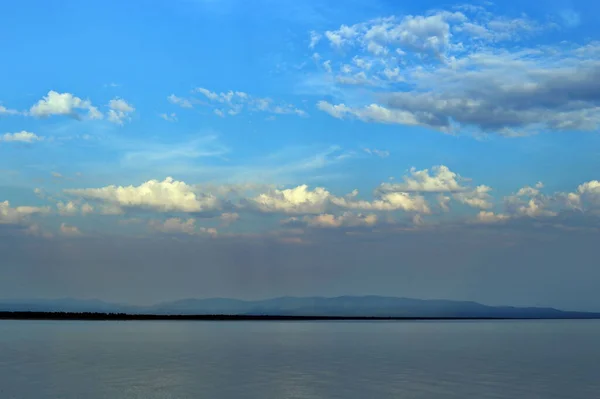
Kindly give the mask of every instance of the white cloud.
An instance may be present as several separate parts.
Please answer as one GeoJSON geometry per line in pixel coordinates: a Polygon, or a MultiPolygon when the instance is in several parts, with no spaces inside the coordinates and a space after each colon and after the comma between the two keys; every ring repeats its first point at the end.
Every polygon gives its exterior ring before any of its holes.
{"type": "Polygon", "coordinates": [[[180,233],[187,234],[191,235],[196,234],[196,223],[195,219],[190,218],[186,220],[183,220],[179,218],[170,218],[164,221],[159,221],[153,220],[149,222],[149,226],[153,229],[165,233],[180,233]]]}
{"type": "Polygon", "coordinates": [[[419,122],[413,113],[397,110],[392,110],[381,106],[377,104],[373,104],[363,107],[349,107],[342,103],[335,105],[323,100],[317,103],[317,108],[340,120],[349,117],[354,117],[366,122],[374,122],[390,124],[419,125],[419,122]]]}
{"type": "Polygon", "coordinates": [[[176,113],[172,113],[168,114],[166,113],[162,113],[158,115],[163,119],[169,122],[177,122],[178,120],[176,113]]]}
{"type": "MultiPolygon", "coordinates": [[[[73,201],[69,201],[65,202],[60,201],[56,203],[56,207],[59,215],[64,216],[86,215],[94,212],[94,208],[90,204],[86,203],[79,205],[73,201]]],[[[105,214],[104,212],[100,212],[101,214],[105,214]]]]}
{"type": "Polygon", "coordinates": [[[145,208],[157,211],[167,212],[171,211],[188,212],[199,212],[210,211],[220,208],[220,202],[214,195],[201,195],[195,192],[192,187],[181,181],[177,181],[168,176],[164,181],[150,180],[138,186],[108,186],[101,188],[77,189],[68,189],[63,191],[67,194],[90,200],[99,201],[120,208],[145,208]]]}
{"type": "Polygon", "coordinates": [[[0,116],[5,115],[16,115],[20,114],[20,112],[16,110],[7,108],[4,106],[0,105],[0,116]]]}
{"type": "Polygon", "coordinates": [[[74,226],[67,225],[66,223],[61,223],[60,230],[61,234],[67,236],[75,237],[76,236],[81,236],[82,234],[78,227],[74,226]]]}
{"type": "Polygon", "coordinates": [[[322,187],[318,187],[313,190],[309,190],[307,185],[301,185],[294,188],[281,190],[277,189],[271,190],[270,192],[261,194],[251,199],[250,203],[254,205],[257,209],[263,212],[277,212],[293,214],[312,213],[323,213],[332,195],[322,187]]]}
{"type": "Polygon", "coordinates": [[[38,141],[42,141],[44,138],[36,135],[36,134],[29,132],[23,130],[23,131],[12,133],[6,133],[0,136],[0,142],[11,142],[26,143],[30,144],[38,141]]]}
{"type": "Polygon", "coordinates": [[[477,221],[481,223],[496,223],[505,221],[511,218],[507,215],[503,214],[498,214],[493,212],[487,211],[480,211],[477,215],[477,221]]]}
{"type": "Polygon", "coordinates": [[[19,224],[23,223],[27,221],[31,215],[38,214],[44,214],[49,212],[49,208],[45,207],[21,206],[15,207],[11,207],[9,201],[0,202],[0,224],[19,224]]]}
{"type": "Polygon", "coordinates": [[[322,35],[314,31],[311,31],[310,34],[310,39],[309,48],[314,48],[322,38],[322,35]]]}
{"type": "Polygon", "coordinates": [[[293,105],[281,102],[276,102],[270,98],[264,98],[256,97],[244,92],[236,91],[220,92],[222,93],[213,92],[205,88],[198,87],[194,91],[203,95],[212,105],[216,107],[213,112],[220,117],[224,117],[227,115],[235,116],[245,110],[253,112],[263,112],[275,114],[294,114],[300,116],[304,116],[308,115],[305,111],[298,108],[293,105]]]}
{"type": "Polygon", "coordinates": [[[540,193],[539,189],[543,187],[543,186],[540,182],[533,187],[526,186],[518,190],[515,194],[505,197],[504,202],[506,213],[510,216],[525,216],[533,218],[538,217],[547,217],[556,216],[557,212],[547,209],[551,205],[552,199],[549,197],[540,193]]]}
{"type": "Polygon", "coordinates": [[[489,192],[492,190],[491,187],[484,185],[479,185],[472,190],[453,194],[454,199],[462,203],[474,208],[484,209],[488,209],[493,206],[491,202],[492,198],[489,192]]]}
{"type": "Polygon", "coordinates": [[[418,170],[414,167],[409,170],[409,176],[403,176],[403,183],[382,183],[378,189],[383,192],[400,191],[409,192],[434,192],[438,193],[445,192],[457,192],[466,190],[466,188],[460,184],[461,177],[456,173],[451,171],[447,166],[439,165],[431,168],[431,174],[429,169],[418,170]]]}
{"type": "Polygon", "coordinates": [[[124,100],[120,98],[115,98],[109,101],[109,105],[108,120],[113,123],[117,124],[122,125],[126,119],[130,119],[129,115],[136,110],[135,108],[124,100]]]}
{"type": "Polygon", "coordinates": [[[191,218],[184,220],[180,218],[170,218],[164,221],[152,220],[148,223],[149,227],[156,231],[168,234],[206,235],[209,235],[214,237],[218,235],[218,231],[214,228],[198,227],[195,219],[191,218]]]}
{"type": "Polygon", "coordinates": [[[87,111],[87,117],[90,119],[102,119],[103,117],[102,113],[88,100],[84,100],[69,93],[59,93],[52,90],[32,107],[29,112],[32,115],[38,117],[48,117],[52,115],[60,115],[73,117],[77,119],[82,118],[77,112],[78,109],[87,111]]]}
{"type": "Polygon", "coordinates": [[[582,211],[589,211],[596,212],[600,211],[600,181],[596,180],[592,180],[584,183],[578,186],[576,192],[562,193],[557,193],[557,199],[568,209],[572,209],[582,211]]]}
{"type": "Polygon", "coordinates": [[[385,158],[389,156],[390,154],[390,152],[386,150],[382,150],[365,148],[363,150],[368,154],[377,156],[381,158],[385,158]]]}
{"type": "Polygon", "coordinates": [[[65,203],[63,202],[58,202],[56,205],[59,214],[63,216],[71,216],[75,215],[79,212],[79,208],[74,202],[70,201],[65,203]]]}
{"type": "Polygon", "coordinates": [[[449,204],[450,200],[451,202],[451,197],[441,194],[439,194],[437,198],[438,204],[441,209],[445,212],[449,212],[450,211],[449,204]]]}
{"type": "Polygon", "coordinates": [[[192,103],[188,100],[184,98],[178,97],[173,94],[172,94],[167,97],[167,98],[170,103],[177,105],[183,108],[193,108],[193,107],[192,103]]]}
{"type": "Polygon", "coordinates": [[[339,207],[360,210],[383,211],[391,211],[400,210],[408,212],[417,212],[427,214],[431,212],[428,204],[424,197],[404,192],[389,192],[378,194],[376,199],[372,201],[358,200],[353,200],[346,198],[335,197],[330,201],[339,207]]]}
{"type": "Polygon", "coordinates": [[[345,212],[338,216],[326,213],[313,216],[305,216],[301,219],[293,217],[282,222],[285,225],[295,225],[299,223],[310,227],[319,228],[329,228],[352,227],[371,227],[376,225],[378,221],[377,215],[373,214],[356,214],[352,212],[345,212]]]}

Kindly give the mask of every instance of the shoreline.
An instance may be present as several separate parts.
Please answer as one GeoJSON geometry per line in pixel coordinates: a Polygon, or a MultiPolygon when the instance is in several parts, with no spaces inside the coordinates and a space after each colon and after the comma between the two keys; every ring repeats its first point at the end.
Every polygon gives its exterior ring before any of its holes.
{"type": "Polygon", "coordinates": [[[368,316],[296,316],[274,315],[208,315],[204,314],[194,315],[171,315],[149,314],[108,313],[88,312],[40,312],[18,311],[0,311],[0,320],[57,320],[104,321],[150,321],[154,320],[171,321],[462,321],[493,320],[599,320],[600,315],[579,315],[556,317],[496,317],[492,316],[486,317],[470,317],[466,316],[450,317],[436,317],[368,316]]]}

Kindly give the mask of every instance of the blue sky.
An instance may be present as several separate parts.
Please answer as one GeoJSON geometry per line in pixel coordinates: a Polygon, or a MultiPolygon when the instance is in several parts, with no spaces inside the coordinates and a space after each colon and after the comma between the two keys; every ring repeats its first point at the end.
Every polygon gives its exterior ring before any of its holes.
{"type": "MultiPolygon", "coordinates": [[[[24,1],[4,3],[0,17],[3,59],[0,77],[0,233],[35,253],[54,244],[53,263],[74,262],[62,246],[82,245],[92,253],[112,239],[172,242],[227,248],[239,244],[269,246],[249,250],[271,261],[259,262],[255,273],[267,276],[265,262],[277,263],[271,251],[325,251],[316,262],[330,263],[330,254],[359,243],[385,246],[381,268],[393,258],[394,240],[419,239],[446,233],[471,244],[473,264],[502,247],[511,263],[520,261],[528,250],[506,250],[523,235],[544,245],[549,235],[565,246],[562,255],[575,251],[564,235],[581,234],[583,241],[597,236],[600,195],[597,170],[600,165],[600,48],[594,1],[578,1],[467,3],[372,1],[289,1],[180,0],[176,1],[24,1]],[[482,248],[471,235],[492,234],[499,248],[482,248]]],[[[434,289],[424,281],[399,292],[386,285],[385,278],[375,271],[367,288],[364,275],[345,274],[338,293],[377,293],[474,299],[502,303],[544,303],[582,307],[581,302],[567,300],[574,285],[558,296],[549,291],[515,297],[484,294],[493,283],[490,273],[472,270],[457,275],[462,284],[434,289]],[[464,280],[483,288],[469,293],[464,280]]],[[[156,281],[140,292],[125,287],[106,293],[92,282],[95,271],[79,276],[85,284],[39,286],[32,281],[44,258],[26,259],[14,253],[7,274],[29,296],[109,296],[128,301],[152,300],[153,284],[171,272],[154,264],[156,281]]],[[[249,297],[273,294],[329,294],[318,271],[304,270],[316,291],[272,282],[246,291],[231,286],[233,271],[210,291],[185,290],[189,296],[223,295],[249,297]]],[[[584,302],[600,305],[600,297],[590,291],[584,302]]],[[[177,291],[164,289],[157,299],[177,297],[177,291]]],[[[129,257],[124,254],[112,261],[116,266],[129,257]]],[[[203,273],[216,265],[200,267],[192,273],[203,273]]],[[[108,277],[119,273],[109,268],[104,271],[108,277]]]]}

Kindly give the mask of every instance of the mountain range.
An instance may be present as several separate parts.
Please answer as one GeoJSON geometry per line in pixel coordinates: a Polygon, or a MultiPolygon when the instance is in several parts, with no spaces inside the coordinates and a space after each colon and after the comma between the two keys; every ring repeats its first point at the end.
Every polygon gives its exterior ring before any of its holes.
{"type": "Polygon", "coordinates": [[[228,298],[186,299],[169,302],[165,302],[150,306],[136,306],[111,303],[95,300],[82,300],[69,298],[46,300],[0,300],[0,312],[74,312],[143,314],[164,315],[230,315],[305,316],[371,317],[480,318],[600,318],[600,313],[564,311],[553,308],[529,307],[489,306],[475,302],[446,300],[428,300],[394,297],[372,296],[341,296],[339,297],[283,297],[264,300],[248,301],[228,298]]]}

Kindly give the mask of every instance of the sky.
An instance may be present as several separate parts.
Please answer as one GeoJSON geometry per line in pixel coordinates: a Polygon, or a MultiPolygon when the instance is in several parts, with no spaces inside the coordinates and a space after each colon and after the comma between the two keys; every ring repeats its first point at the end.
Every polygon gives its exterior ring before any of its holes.
{"type": "Polygon", "coordinates": [[[288,0],[58,1],[22,0],[4,2],[0,14],[3,61],[0,65],[0,297],[5,298],[90,298],[139,304],[186,298],[226,297],[253,299],[286,296],[378,295],[466,300],[495,305],[541,306],[600,311],[598,244],[600,237],[600,32],[596,2],[571,0],[450,3],[434,1],[350,0],[288,0]]]}

